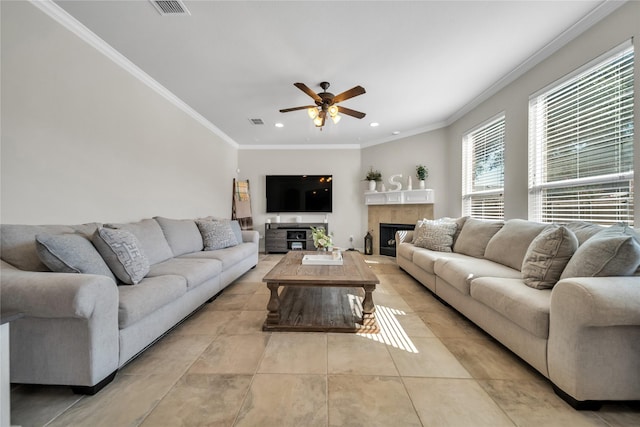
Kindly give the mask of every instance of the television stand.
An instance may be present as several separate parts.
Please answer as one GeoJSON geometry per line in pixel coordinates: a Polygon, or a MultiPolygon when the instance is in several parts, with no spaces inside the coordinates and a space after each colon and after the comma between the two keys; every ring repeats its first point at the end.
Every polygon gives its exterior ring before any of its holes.
{"type": "Polygon", "coordinates": [[[285,253],[291,250],[315,250],[311,227],[317,228],[322,227],[328,232],[328,223],[319,222],[317,223],[269,223],[265,224],[265,253],[285,253]]]}

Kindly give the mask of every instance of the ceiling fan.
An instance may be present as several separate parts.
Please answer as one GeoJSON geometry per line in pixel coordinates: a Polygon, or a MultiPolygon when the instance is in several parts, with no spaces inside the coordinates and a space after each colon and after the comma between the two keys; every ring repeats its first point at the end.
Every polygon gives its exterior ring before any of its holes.
{"type": "Polygon", "coordinates": [[[316,93],[303,83],[294,83],[295,86],[313,99],[316,105],[309,105],[278,110],[282,113],[306,109],[310,118],[314,121],[315,126],[321,128],[324,126],[327,113],[334,123],[338,123],[341,117],[339,113],[351,116],[360,119],[364,118],[366,114],[361,112],[337,105],[336,104],[343,101],[366,93],[365,89],[360,86],[356,86],[342,93],[335,95],[327,91],[330,85],[328,82],[321,82],[320,85],[324,92],[316,93]]]}

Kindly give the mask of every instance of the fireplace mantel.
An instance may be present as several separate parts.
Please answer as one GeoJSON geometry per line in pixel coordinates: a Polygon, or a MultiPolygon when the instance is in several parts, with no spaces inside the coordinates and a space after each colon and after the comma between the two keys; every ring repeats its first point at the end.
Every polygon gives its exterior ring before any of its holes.
{"type": "Polygon", "coordinates": [[[417,190],[410,190],[392,191],[380,192],[374,191],[365,193],[365,204],[368,205],[403,204],[430,204],[434,203],[434,193],[432,189],[419,189],[417,190]]]}

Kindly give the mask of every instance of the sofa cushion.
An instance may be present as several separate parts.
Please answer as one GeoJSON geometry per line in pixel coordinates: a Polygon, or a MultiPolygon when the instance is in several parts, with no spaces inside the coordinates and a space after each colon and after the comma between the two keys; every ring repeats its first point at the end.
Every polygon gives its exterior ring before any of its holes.
{"type": "Polygon", "coordinates": [[[520,279],[521,273],[519,271],[492,261],[470,257],[461,257],[455,258],[441,257],[436,260],[434,264],[434,271],[436,275],[443,279],[458,290],[465,295],[469,295],[469,287],[472,280],[479,277],[493,277],[516,278],[520,279]]]}
{"type": "Polygon", "coordinates": [[[581,221],[574,221],[563,224],[566,228],[573,232],[577,238],[580,246],[587,240],[599,232],[605,229],[603,226],[587,222],[581,221]]]}
{"type": "Polygon", "coordinates": [[[241,243],[235,246],[211,251],[202,251],[183,255],[179,258],[193,258],[212,259],[219,260],[222,264],[222,270],[226,270],[250,256],[256,253],[256,243],[241,243]]]}
{"type": "Polygon", "coordinates": [[[477,258],[484,258],[485,250],[489,241],[503,226],[503,222],[492,222],[467,218],[453,247],[453,251],[477,258]]]}
{"type": "Polygon", "coordinates": [[[149,262],[141,248],[135,235],[127,230],[98,227],[92,238],[93,243],[102,257],[113,272],[121,281],[127,284],[138,284],[149,271],[149,262]]]}
{"type": "Polygon", "coordinates": [[[119,328],[123,329],[142,319],[165,305],[174,301],[186,293],[187,289],[186,278],[174,275],[165,275],[167,276],[150,277],[143,279],[140,283],[135,286],[118,286],[119,296],[118,316],[119,328]]]}
{"type": "Polygon", "coordinates": [[[549,334],[550,302],[551,296],[551,289],[537,290],[525,285],[521,279],[485,277],[472,280],[470,288],[471,296],[476,300],[491,308],[527,331],[540,338],[547,339],[549,334]]]}
{"type": "Polygon", "coordinates": [[[441,252],[418,248],[413,254],[413,263],[417,266],[431,274],[435,274],[434,269],[435,261],[439,259],[447,259],[456,258],[463,259],[468,257],[462,254],[458,254],[453,252],[441,252]]]}
{"type": "Polygon", "coordinates": [[[97,222],[78,225],[34,225],[4,224],[0,226],[0,257],[6,262],[22,270],[29,271],[50,271],[46,265],[41,261],[37,253],[35,236],[38,234],[65,234],[76,233],[90,238],[98,226],[97,222]]]}
{"type": "Polygon", "coordinates": [[[155,217],[172,251],[174,257],[182,255],[186,253],[202,251],[204,246],[202,236],[194,220],[188,219],[172,219],[161,217],[155,217]]]}
{"type": "Polygon", "coordinates": [[[173,253],[168,243],[160,226],[156,220],[152,219],[144,219],[138,222],[118,224],[106,224],[105,227],[110,228],[127,230],[135,235],[139,243],[142,250],[148,259],[150,264],[155,264],[166,260],[173,257],[173,253]]]}
{"type": "Polygon", "coordinates": [[[578,240],[572,231],[563,226],[551,225],[544,230],[531,242],[524,259],[521,270],[523,279],[525,284],[533,288],[542,289],[552,288],[559,279],[564,269],[572,256],[578,248],[578,240]]]}
{"type": "Polygon", "coordinates": [[[530,221],[519,219],[513,219],[505,222],[503,227],[494,235],[488,243],[484,255],[485,258],[513,268],[519,270],[521,269],[524,258],[530,244],[547,225],[530,221]]]}
{"type": "Polygon", "coordinates": [[[616,224],[599,232],[580,245],[562,273],[561,279],[573,277],[584,277],[623,276],[634,275],[640,264],[640,237],[633,229],[624,224],[616,224]]]}
{"type": "Polygon", "coordinates": [[[222,272],[222,264],[220,261],[211,259],[196,259],[174,258],[152,266],[146,277],[153,277],[167,275],[178,275],[184,277],[187,283],[187,288],[191,289],[196,287],[211,279],[215,278],[222,272]]]}
{"type": "Polygon", "coordinates": [[[451,252],[451,247],[453,243],[453,237],[457,229],[457,224],[453,222],[439,221],[423,221],[414,233],[415,235],[413,242],[414,245],[420,247],[436,251],[445,252],[451,252]]]}
{"type": "Polygon", "coordinates": [[[239,243],[232,229],[229,221],[220,221],[196,220],[196,223],[201,233],[204,244],[204,250],[207,251],[221,249],[234,246],[239,243]]]}
{"type": "Polygon", "coordinates": [[[36,248],[41,261],[53,272],[94,274],[106,276],[115,281],[115,277],[103,259],[88,238],[79,234],[67,234],[53,235],[46,233],[36,235],[36,248]]]}

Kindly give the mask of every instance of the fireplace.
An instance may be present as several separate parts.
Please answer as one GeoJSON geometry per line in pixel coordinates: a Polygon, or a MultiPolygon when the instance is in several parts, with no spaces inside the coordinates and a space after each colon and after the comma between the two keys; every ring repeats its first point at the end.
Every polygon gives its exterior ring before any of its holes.
{"type": "Polygon", "coordinates": [[[398,224],[380,223],[379,228],[379,234],[380,238],[379,242],[379,253],[383,255],[391,256],[396,257],[396,246],[395,235],[397,231],[408,230],[414,230],[416,224],[398,224]]]}
{"type": "Polygon", "coordinates": [[[374,255],[379,255],[380,239],[380,229],[379,225],[383,223],[392,224],[415,224],[417,220],[423,218],[430,219],[434,219],[434,205],[431,203],[427,204],[400,204],[368,205],[368,210],[367,229],[373,237],[373,247],[374,255]]]}

